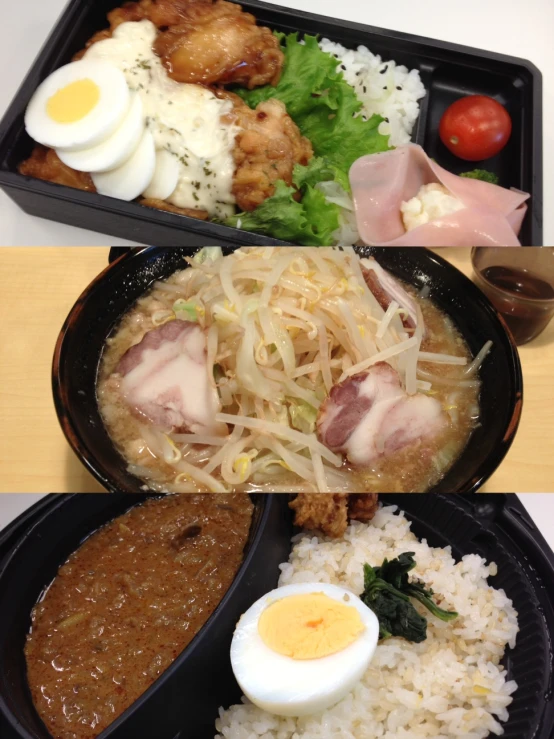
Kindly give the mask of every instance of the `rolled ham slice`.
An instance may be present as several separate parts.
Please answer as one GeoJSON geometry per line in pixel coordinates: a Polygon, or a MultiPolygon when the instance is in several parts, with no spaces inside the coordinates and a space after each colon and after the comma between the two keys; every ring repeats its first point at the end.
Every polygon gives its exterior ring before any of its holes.
{"type": "Polygon", "coordinates": [[[186,321],[174,320],[147,332],[139,343],[131,347],[122,357],[116,369],[122,377],[120,388],[124,399],[135,415],[145,419],[162,432],[176,431],[222,435],[227,434],[227,427],[215,421],[215,415],[220,409],[218,393],[208,374],[213,370],[207,366],[205,333],[198,324],[186,321]]]}
{"type": "Polygon", "coordinates": [[[392,366],[380,361],[365,372],[355,375],[333,388],[320,410],[317,422],[317,432],[319,440],[332,451],[344,453],[352,464],[359,466],[368,466],[380,458],[425,439],[432,438],[447,426],[447,419],[439,402],[434,398],[421,394],[409,396],[405,393],[398,374],[392,366]]]}
{"type": "Polygon", "coordinates": [[[349,174],[360,237],[364,244],[379,246],[457,246],[461,247],[484,246],[519,246],[518,234],[527,208],[525,202],[530,196],[524,192],[506,189],[486,182],[457,176],[441,167],[429,158],[419,145],[408,144],[389,151],[361,157],[352,166],[349,174]],[[415,197],[422,186],[433,183],[441,184],[464,205],[462,209],[406,232],[401,213],[401,203],[415,197]]]}

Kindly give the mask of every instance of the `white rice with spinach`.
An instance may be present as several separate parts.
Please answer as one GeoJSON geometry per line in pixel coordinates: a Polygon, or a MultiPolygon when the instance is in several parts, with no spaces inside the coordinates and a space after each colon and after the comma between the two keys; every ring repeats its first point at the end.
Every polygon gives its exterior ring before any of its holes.
{"type": "Polygon", "coordinates": [[[409,521],[393,505],[381,508],[371,524],[352,523],[342,539],[334,540],[303,533],[297,537],[288,563],[281,565],[280,585],[301,582],[323,582],[341,585],[359,595],[363,589],[363,564],[380,565],[385,557],[391,559],[406,551],[415,551],[417,567],[413,574],[434,590],[440,606],[460,613],[456,622],[444,623],[422,609],[428,620],[428,639],[418,645],[394,638],[381,643],[367,672],[354,691],[338,704],[321,714],[297,719],[274,717],[247,702],[219,712],[216,738],[235,739],[394,739],[450,738],[477,739],[504,733],[501,724],[509,718],[507,708],[517,687],[515,681],[508,681],[501,663],[506,647],[515,645],[518,628],[517,614],[504,592],[488,585],[486,578],[496,573],[497,568],[477,555],[467,555],[456,564],[449,549],[432,548],[411,533],[409,521]]]}
{"type": "Polygon", "coordinates": [[[319,45],[322,50],[335,56],[340,62],[344,78],[355,90],[358,97],[363,104],[362,114],[368,118],[377,113],[386,119],[380,126],[379,132],[389,136],[390,146],[398,146],[410,142],[412,131],[419,114],[419,100],[427,94],[418,70],[408,70],[406,66],[396,64],[393,60],[383,61],[379,55],[375,55],[362,45],[356,50],[351,50],[323,38],[319,45]]]}

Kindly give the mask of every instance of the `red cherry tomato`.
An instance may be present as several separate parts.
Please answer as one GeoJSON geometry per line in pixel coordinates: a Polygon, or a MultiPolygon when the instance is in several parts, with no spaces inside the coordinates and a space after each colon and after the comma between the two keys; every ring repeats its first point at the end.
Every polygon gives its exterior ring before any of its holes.
{"type": "Polygon", "coordinates": [[[447,148],[459,158],[469,161],[478,161],[490,158],[499,153],[505,146],[510,138],[512,127],[511,117],[502,105],[492,98],[480,95],[472,95],[460,99],[455,102],[445,111],[439,126],[439,134],[442,141],[447,148]]]}

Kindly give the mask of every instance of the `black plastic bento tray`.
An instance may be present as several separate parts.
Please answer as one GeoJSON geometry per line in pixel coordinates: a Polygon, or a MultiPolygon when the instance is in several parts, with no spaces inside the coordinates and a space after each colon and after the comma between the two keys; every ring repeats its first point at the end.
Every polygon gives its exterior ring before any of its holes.
{"type": "MultiPolygon", "coordinates": [[[[520,632],[515,650],[508,650],[503,660],[509,679],[516,679],[519,687],[509,708],[510,720],[504,727],[504,739],[554,739],[554,703],[552,679],[554,624],[554,555],[519,499],[514,494],[453,496],[417,494],[381,495],[382,503],[399,505],[411,522],[414,533],[432,546],[451,546],[456,561],[472,551],[498,564],[498,574],[490,580],[492,587],[504,589],[519,611],[520,632]]],[[[63,498],[74,507],[80,499],[93,513],[88,533],[102,523],[94,498],[98,499],[101,508],[112,508],[110,500],[122,511],[128,506],[121,498],[129,500],[129,507],[136,504],[141,496],[56,496],[41,500],[0,532],[0,573],[11,554],[26,545],[29,567],[38,571],[30,576],[38,593],[49,581],[68,554],[66,538],[77,536],[66,528],[68,514],[59,508],[63,498]],[[49,560],[46,572],[41,574],[44,564],[34,561],[26,539],[33,536],[33,529],[50,511],[50,521],[47,527],[60,561],[49,560]]],[[[290,512],[286,504],[289,496],[282,495],[281,514],[274,506],[272,519],[278,518],[260,542],[258,565],[251,573],[254,578],[265,578],[267,591],[276,586],[277,574],[275,563],[280,557],[269,553],[278,548],[284,554],[283,538],[293,534],[290,512]]],[[[147,708],[143,705],[138,708],[143,721],[155,721],[157,739],[213,739],[215,718],[206,717],[205,728],[192,734],[187,728],[187,718],[179,726],[171,706],[158,705],[147,708]]],[[[19,623],[13,635],[0,633],[0,649],[5,657],[2,682],[24,678],[11,663],[23,644],[29,616],[22,613],[24,623],[19,623]]],[[[154,739],[152,732],[137,723],[131,706],[108,734],[115,739],[154,739]]],[[[2,711],[7,708],[3,697],[0,701],[0,736],[4,739],[28,738],[34,735],[8,721],[2,711]]],[[[34,595],[18,582],[12,593],[14,599],[21,599],[24,589],[27,602],[34,595]]],[[[30,709],[28,688],[22,685],[17,700],[30,709]]],[[[227,698],[240,695],[239,687],[226,684],[223,688],[227,698]]],[[[179,700],[185,686],[174,685],[170,700],[179,700]]],[[[83,526],[82,515],[78,514],[79,526],[83,526]]],[[[26,572],[21,580],[30,580],[26,572]]],[[[219,619],[227,620],[222,612],[219,619]]]]}
{"type": "MultiPolygon", "coordinates": [[[[317,34],[349,47],[368,46],[372,52],[418,70],[428,93],[420,102],[420,115],[412,136],[414,142],[423,146],[429,156],[451,171],[458,173],[475,168],[475,163],[461,161],[447,151],[438,138],[438,125],[443,112],[457,98],[471,94],[482,94],[494,97],[506,107],[512,118],[513,130],[509,143],[501,153],[482,165],[499,175],[501,184],[531,193],[530,204],[519,237],[524,246],[543,246],[542,217],[542,74],[531,62],[506,55],[322,16],[253,0],[239,3],[255,15],[259,23],[281,31],[317,34]]],[[[163,246],[248,245],[269,245],[286,243],[265,236],[146,207],[20,175],[16,166],[31,154],[33,143],[24,128],[24,113],[31,96],[42,80],[60,66],[68,62],[95,32],[107,26],[106,13],[122,4],[122,0],[71,0],[43,47],[0,124],[0,186],[26,213],[141,243],[163,246]]]]}

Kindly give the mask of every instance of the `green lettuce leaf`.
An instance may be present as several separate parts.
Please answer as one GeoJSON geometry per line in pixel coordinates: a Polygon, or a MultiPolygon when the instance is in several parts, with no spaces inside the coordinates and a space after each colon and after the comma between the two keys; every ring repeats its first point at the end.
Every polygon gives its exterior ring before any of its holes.
{"type": "Polygon", "coordinates": [[[277,181],[274,195],[267,199],[253,211],[234,215],[225,220],[225,224],[233,227],[271,236],[275,238],[303,245],[311,245],[318,246],[332,244],[332,233],[339,228],[339,207],[326,201],[325,195],[311,186],[306,184],[301,202],[294,200],[295,188],[287,186],[283,180],[277,181]]]}
{"type": "Polygon", "coordinates": [[[320,50],[316,36],[305,35],[303,45],[298,40],[298,35],[294,33],[286,36],[279,34],[286,60],[278,86],[266,86],[252,90],[238,89],[234,90],[254,109],[260,102],[273,98],[281,100],[303,134],[311,141],[316,155],[327,157],[329,163],[347,174],[353,162],[361,156],[389,149],[388,138],[377,131],[383,118],[375,115],[365,122],[361,115],[354,117],[363,107],[352,87],[345,81],[341,72],[336,70],[339,65],[338,59],[320,50]]]}
{"type": "Polygon", "coordinates": [[[295,164],[293,172],[293,182],[300,190],[307,185],[314,187],[317,183],[327,181],[337,181],[343,188],[346,192],[350,193],[350,185],[347,173],[332,165],[326,157],[313,157],[306,166],[295,164]]]}

